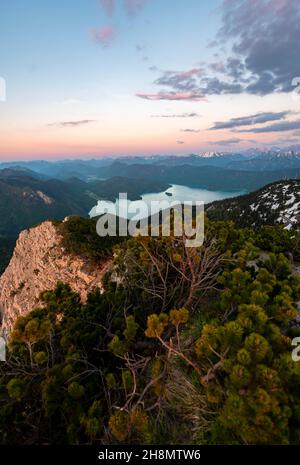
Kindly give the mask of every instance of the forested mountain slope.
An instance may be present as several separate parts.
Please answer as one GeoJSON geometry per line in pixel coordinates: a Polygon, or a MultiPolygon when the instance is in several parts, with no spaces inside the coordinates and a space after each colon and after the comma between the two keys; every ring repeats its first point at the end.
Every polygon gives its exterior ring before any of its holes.
{"type": "Polygon", "coordinates": [[[299,228],[300,224],[300,180],[291,180],[287,181],[280,181],[266,186],[259,190],[246,195],[214,202],[208,205],[206,209],[208,215],[211,219],[220,220],[232,220],[241,226],[252,226],[256,228],[265,224],[271,225],[282,224],[287,229],[299,228]]]}
{"type": "MultiPolygon", "coordinates": [[[[299,232],[285,230],[281,227],[266,226],[256,231],[252,228],[239,229],[231,222],[206,222],[204,245],[197,248],[186,247],[185,237],[132,238],[116,245],[107,243],[104,251],[106,259],[111,260],[107,274],[91,289],[82,268],[76,268],[83,254],[90,259],[89,277],[103,261],[102,239],[95,234],[95,225],[79,218],[64,231],[59,255],[55,259],[56,243],[37,261],[37,279],[45,288],[36,302],[15,321],[9,340],[6,363],[0,363],[0,443],[5,444],[137,444],[300,444],[300,365],[292,360],[293,338],[300,335],[299,320],[300,280],[296,261],[300,258],[299,232]],[[59,262],[63,265],[61,277],[69,283],[53,283],[59,277],[59,262]],[[77,285],[86,280],[87,299],[77,285]],[[74,259],[67,264],[67,256],[71,253],[74,259]]],[[[31,283],[18,280],[22,266],[23,255],[30,246],[33,258],[38,257],[42,239],[36,241],[32,239],[40,227],[30,231],[19,245],[8,272],[10,277],[1,282],[7,291],[3,298],[13,301],[14,293],[22,295],[31,283]]]]}

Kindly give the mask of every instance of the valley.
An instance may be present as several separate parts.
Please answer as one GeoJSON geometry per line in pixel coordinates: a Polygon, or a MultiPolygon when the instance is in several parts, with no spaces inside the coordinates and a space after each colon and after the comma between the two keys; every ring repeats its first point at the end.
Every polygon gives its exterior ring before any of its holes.
{"type": "MultiPolygon", "coordinates": [[[[0,226],[0,247],[5,250],[0,259],[0,272],[4,270],[12,253],[14,244],[20,232],[46,220],[60,220],[70,215],[88,216],[98,200],[115,200],[121,192],[126,192],[129,200],[143,199],[147,202],[170,198],[180,200],[202,200],[206,203],[232,197],[238,197],[237,204],[226,201],[209,207],[208,213],[213,218],[236,219],[239,224],[249,223],[250,219],[258,216],[259,206],[250,207],[251,197],[239,197],[244,193],[253,192],[272,182],[283,179],[300,179],[300,156],[296,151],[263,153],[217,153],[179,157],[134,157],[122,159],[88,160],[71,160],[64,162],[48,162],[44,161],[0,163],[0,212],[2,220],[0,226]],[[242,215],[237,212],[245,203],[245,208],[242,215]],[[260,169],[267,164],[271,169],[260,169]]],[[[264,210],[265,220],[261,218],[257,223],[276,223],[276,208],[264,210]]],[[[293,210],[290,215],[292,219],[289,227],[293,227],[297,210],[293,210]]],[[[287,222],[289,213],[284,217],[287,222]]],[[[292,185],[297,188],[297,181],[292,185]]],[[[294,206],[290,204],[289,211],[294,206]]]]}

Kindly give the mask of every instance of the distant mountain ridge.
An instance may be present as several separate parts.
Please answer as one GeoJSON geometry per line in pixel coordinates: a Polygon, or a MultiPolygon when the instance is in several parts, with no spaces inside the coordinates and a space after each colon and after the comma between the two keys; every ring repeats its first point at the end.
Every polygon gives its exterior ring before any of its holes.
{"type": "Polygon", "coordinates": [[[119,163],[129,165],[141,165],[154,166],[163,165],[168,167],[175,166],[189,165],[201,167],[206,166],[212,166],[221,167],[229,169],[241,169],[258,170],[262,169],[260,165],[265,160],[265,169],[271,170],[285,168],[292,168],[295,166],[290,164],[289,159],[296,160],[300,155],[300,146],[295,145],[282,149],[275,147],[267,149],[260,149],[256,148],[233,152],[215,151],[201,152],[197,154],[181,155],[162,155],[142,156],[106,157],[90,159],[73,159],[52,161],[40,160],[9,162],[4,162],[0,163],[0,169],[10,168],[16,170],[30,170],[33,177],[41,176],[45,178],[54,178],[64,180],[73,176],[86,181],[108,177],[106,172],[111,166],[119,163]],[[277,159],[277,164],[273,166],[271,162],[277,159]],[[278,159],[282,160],[282,164],[278,164],[278,159]]]}
{"type": "Polygon", "coordinates": [[[268,153],[252,158],[243,160],[235,161],[228,163],[227,168],[232,169],[236,169],[248,171],[262,171],[267,170],[269,171],[281,169],[300,169],[300,153],[294,152],[268,152],[268,153]]]}
{"type": "Polygon", "coordinates": [[[118,176],[133,178],[141,178],[160,181],[172,184],[179,184],[202,189],[225,191],[243,190],[252,191],[272,182],[282,179],[295,179],[300,178],[300,167],[295,169],[284,168],[271,171],[247,171],[236,169],[227,169],[223,167],[206,165],[200,166],[194,166],[187,164],[176,166],[161,165],[127,164],[118,161],[105,169],[104,173],[107,177],[118,176]]]}

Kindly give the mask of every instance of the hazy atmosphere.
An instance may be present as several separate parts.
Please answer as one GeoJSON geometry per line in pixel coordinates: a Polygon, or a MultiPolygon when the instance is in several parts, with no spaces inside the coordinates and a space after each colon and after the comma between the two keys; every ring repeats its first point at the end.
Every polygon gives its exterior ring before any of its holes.
{"type": "Polygon", "coordinates": [[[20,0],[16,2],[4,2],[1,6],[0,31],[1,76],[5,79],[7,90],[6,102],[0,102],[0,155],[2,160],[33,158],[56,158],[143,154],[183,154],[217,150],[229,151],[244,149],[254,146],[266,147],[291,145],[300,142],[299,96],[295,91],[299,74],[300,32],[300,6],[298,0],[214,0],[207,2],[196,0],[94,0],[30,1],[20,0]]]}

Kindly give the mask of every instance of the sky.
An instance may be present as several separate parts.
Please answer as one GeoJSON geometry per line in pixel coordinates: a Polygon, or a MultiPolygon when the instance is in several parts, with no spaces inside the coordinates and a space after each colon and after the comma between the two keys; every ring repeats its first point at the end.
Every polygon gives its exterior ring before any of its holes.
{"type": "Polygon", "coordinates": [[[290,146],[300,143],[300,76],[300,4],[299,0],[37,0],[2,0],[0,23],[0,160],[31,159],[88,158],[100,156],[179,154],[201,153],[205,151],[237,151],[255,147],[290,146]]]}

